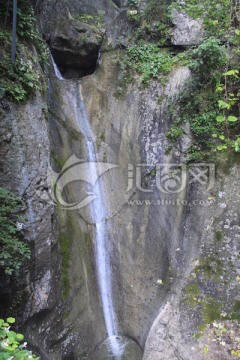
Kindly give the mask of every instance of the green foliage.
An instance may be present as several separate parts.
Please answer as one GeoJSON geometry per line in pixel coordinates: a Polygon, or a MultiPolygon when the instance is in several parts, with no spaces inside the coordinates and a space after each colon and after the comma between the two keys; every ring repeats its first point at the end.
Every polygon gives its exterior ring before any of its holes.
{"type": "MultiPolygon", "coordinates": [[[[159,46],[163,46],[169,43],[170,37],[170,18],[169,14],[168,7],[171,1],[167,0],[160,1],[156,0],[149,0],[146,5],[146,6],[142,12],[138,11],[137,14],[132,14],[129,18],[134,21],[138,24],[138,28],[136,32],[136,39],[141,40],[155,41],[159,46]]],[[[137,9],[137,6],[134,6],[133,9],[137,9]]]]}
{"type": "Polygon", "coordinates": [[[35,89],[42,90],[43,85],[39,79],[40,75],[33,68],[33,64],[32,59],[16,59],[14,66],[10,63],[10,59],[4,60],[0,63],[0,88],[4,90],[7,96],[13,100],[20,101],[26,100],[35,89]]]}
{"type": "Polygon", "coordinates": [[[183,129],[177,124],[175,124],[175,125],[171,127],[171,128],[166,135],[169,140],[174,142],[183,135],[183,129]]]}
{"type": "Polygon", "coordinates": [[[219,302],[212,298],[207,296],[205,299],[204,303],[203,301],[202,314],[202,318],[204,322],[204,324],[211,324],[213,321],[221,319],[221,305],[219,302]]]}
{"type": "Polygon", "coordinates": [[[240,43],[239,18],[237,11],[239,9],[235,0],[212,0],[214,1],[204,0],[201,2],[194,0],[187,0],[186,2],[174,3],[169,7],[170,11],[174,8],[182,10],[195,18],[202,17],[205,31],[205,37],[202,43],[198,46],[193,47],[186,51],[184,60],[190,68],[195,76],[195,83],[182,98],[180,102],[180,113],[177,120],[177,124],[184,122],[189,122],[194,141],[191,147],[189,148],[187,161],[199,161],[206,160],[210,157],[213,158],[215,154],[220,151],[227,151],[232,150],[236,152],[240,152],[240,136],[239,132],[240,110],[239,106],[240,98],[240,83],[239,70],[240,56],[239,47],[240,43]]]}
{"type": "Polygon", "coordinates": [[[28,360],[32,359],[39,360],[40,358],[35,356],[32,352],[26,349],[27,343],[21,343],[24,339],[23,335],[10,330],[10,326],[15,323],[15,319],[10,317],[5,321],[0,318],[0,360],[28,360]]]}
{"type": "Polygon", "coordinates": [[[197,73],[198,77],[202,80],[209,80],[209,76],[210,74],[214,81],[215,75],[214,71],[224,70],[224,67],[226,63],[227,58],[226,49],[222,44],[221,46],[220,40],[213,37],[208,38],[201,44],[190,52],[192,60],[190,60],[188,65],[191,69],[197,73]]]}
{"type": "Polygon", "coordinates": [[[181,124],[186,122],[190,124],[193,142],[187,152],[187,162],[198,161],[203,161],[215,158],[218,152],[231,150],[240,153],[240,109],[239,105],[240,99],[240,78],[239,74],[240,52],[240,37],[238,9],[236,0],[204,0],[200,3],[196,0],[188,0],[184,2],[174,2],[170,5],[171,1],[166,0],[162,2],[155,0],[149,0],[146,5],[140,8],[138,2],[129,3],[130,8],[135,11],[133,17],[136,29],[135,35],[132,39],[136,43],[126,49],[125,57],[121,64],[122,73],[121,82],[121,87],[131,81],[133,74],[132,69],[140,75],[143,84],[147,85],[152,78],[164,84],[168,75],[174,67],[187,65],[191,70],[194,76],[193,84],[188,88],[186,93],[181,95],[179,106],[180,112],[176,115],[173,108],[173,116],[176,120],[167,135],[170,142],[166,152],[170,153],[174,147],[174,143],[185,133],[181,129],[181,124]],[[177,54],[162,48],[170,43],[168,42],[170,31],[169,16],[174,8],[182,10],[195,18],[202,17],[205,33],[205,37],[201,43],[177,54]]]}
{"type": "Polygon", "coordinates": [[[221,260],[220,260],[218,256],[217,256],[212,255],[207,257],[199,259],[199,265],[195,267],[195,273],[198,274],[200,273],[208,278],[215,276],[217,276],[217,277],[221,275],[223,271],[223,264],[221,260]]]}
{"type": "Polygon", "coordinates": [[[201,292],[199,288],[198,284],[194,283],[189,284],[186,288],[186,294],[189,295],[189,294],[192,295],[200,295],[201,293],[201,292]]]}
{"type": "Polygon", "coordinates": [[[130,46],[126,51],[126,55],[123,61],[123,69],[134,69],[141,75],[142,83],[147,84],[151,78],[162,79],[164,75],[168,75],[172,69],[173,63],[172,56],[166,51],[161,50],[157,45],[149,43],[141,42],[137,45],[130,46]]]}
{"type": "Polygon", "coordinates": [[[184,2],[175,2],[171,5],[171,9],[175,8],[184,11],[194,18],[201,18],[208,35],[213,35],[218,37],[225,36],[229,28],[229,21],[231,9],[230,4],[231,0],[204,0],[200,2],[197,0],[188,0],[184,2]]]}
{"type": "Polygon", "coordinates": [[[130,8],[135,9],[139,6],[139,2],[141,1],[138,0],[128,0],[128,3],[127,4],[130,8]]]}
{"type": "MultiPolygon", "coordinates": [[[[11,26],[12,4],[10,0],[10,9],[6,29],[0,28],[0,40],[3,42],[2,55],[0,59],[0,90],[1,94],[6,96],[12,100],[19,102],[27,100],[32,93],[37,90],[44,91],[46,87],[45,80],[40,71],[38,71],[36,66],[34,66],[38,60],[43,68],[47,62],[48,54],[46,47],[37,29],[37,23],[32,8],[27,0],[18,0],[18,11],[17,34],[18,35],[16,60],[13,66],[11,62],[11,26]],[[29,42],[31,42],[37,51],[37,57],[33,57],[32,52],[29,52],[29,42]]],[[[1,9],[0,14],[0,21],[3,23],[6,15],[7,5],[6,1],[0,0],[0,5],[1,9]]]]}
{"type": "MultiPolygon", "coordinates": [[[[37,50],[41,66],[43,67],[47,64],[48,56],[47,48],[38,30],[37,25],[37,21],[33,11],[33,9],[28,0],[18,0],[17,23],[17,34],[20,40],[30,40],[37,50]]],[[[4,20],[6,15],[7,9],[7,2],[4,0],[0,0],[0,4],[1,10],[0,15],[0,19],[4,20]]],[[[12,1],[10,0],[10,7],[8,16],[7,27],[8,30],[11,25],[12,11],[12,1]]]]}
{"type": "Polygon", "coordinates": [[[16,225],[18,218],[19,207],[22,205],[22,201],[18,198],[12,193],[0,187],[0,244],[1,248],[0,261],[0,268],[4,270],[7,275],[12,275],[14,272],[18,271],[23,261],[30,258],[31,252],[29,248],[20,238],[19,231],[16,225]]]}

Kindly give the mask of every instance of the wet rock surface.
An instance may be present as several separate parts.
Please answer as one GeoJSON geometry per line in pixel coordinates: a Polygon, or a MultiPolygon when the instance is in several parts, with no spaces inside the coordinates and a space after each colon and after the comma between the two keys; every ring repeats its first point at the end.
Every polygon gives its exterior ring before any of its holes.
{"type": "Polygon", "coordinates": [[[142,352],[140,347],[135,341],[130,339],[126,337],[117,336],[112,340],[116,341],[117,346],[117,350],[115,351],[113,350],[111,342],[111,339],[106,339],[98,348],[94,354],[92,359],[90,360],[141,360],[142,358],[142,352]]]}

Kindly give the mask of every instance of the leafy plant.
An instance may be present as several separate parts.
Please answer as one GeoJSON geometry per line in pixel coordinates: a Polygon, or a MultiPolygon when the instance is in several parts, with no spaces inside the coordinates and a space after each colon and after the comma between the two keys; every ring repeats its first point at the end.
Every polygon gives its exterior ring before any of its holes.
{"type": "Polygon", "coordinates": [[[45,80],[43,76],[38,70],[33,68],[36,62],[36,58],[29,52],[29,40],[35,47],[38,54],[38,59],[43,69],[48,59],[48,53],[45,45],[37,29],[37,23],[32,8],[27,0],[18,0],[17,19],[18,19],[16,31],[17,33],[16,58],[14,53],[14,62],[13,58],[12,33],[11,28],[12,24],[11,21],[13,9],[13,4],[11,0],[8,1],[8,7],[5,1],[0,0],[0,20],[5,21],[5,28],[0,28],[0,40],[2,40],[3,44],[2,54],[0,62],[0,92],[12,100],[19,101],[23,101],[27,99],[34,90],[45,91],[45,80]],[[26,40],[28,45],[26,47],[26,40]]]}
{"type": "Polygon", "coordinates": [[[230,4],[231,0],[204,0],[200,2],[196,0],[188,0],[184,2],[175,2],[171,5],[170,10],[174,9],[178,9],[183,11],[187,13],[194,18],[202,18],[204,26],[208,36],[225,37],[227,32],[229,28],[229,20],[230,16],[231,8],[230,4]]]}
{"type": "Polygon", "coordinates": [[[26,244],[20,239],[20,235],[17,226],[19,208],[23,202],[12,193],[0,187],[0,244],[1,248],[0,259],[0,266],[5,272],[5,274],[10,275],[19,270],[21,265],[23,261],[30,258],[31,252],[27,244],[26,244]]]}
{"type": "Polygon", "coordinates": [[[128,5],[129,7],[134,9],[138,7],[139,5],[139,0],[128,0],[128,5]]]}
{"type": "Polygon", "coordinates": [[[236,0],[212,0],[214,1],[204,0],[201,2],[194,0],[188,0],[184,2],[174,2],[169,8],[170,12],[175,8],[186,12],[193,17],[202,19],[205,32],[205,37],[200,45],[185,51],[185,61],[195,75],[195,83],[192,87],[192,90],[188,90],[188,94],[184,94],[180,103],[180,115],[177,119],[177,123],[185,122],[189,122],[194,141],[188,152],[188,160],[192,161],[206,158],[206,155],[211,157],[216,153],[220,151],[231,151],[240,152],[240,109],[239,105],[240,101],[240,90],[239,92],[240,80],[239,72],[240,54],[239,48],[240,42],[238,4],[236,0]]]}
{"type": "Polygon", "coordinates": [[[169,0],[164,0],[160,1],[156,0],[148,0],[144,7],[139,9],[139,1],[134,0],[134,1],[129,2],[130,10],[128,14],[128,18],[135,23],[136,29],[135,38],[138,40],[143,40],[156,43],[160,46],[164,46],[169,42],[170,38],[170,19],[168,11],[168,6],[171,1],[169,0]]]}
{"type": "Polygon", "coordinates": [[[168,139],[174,142],[184,134],[182,133],[184,133],[182,128],[177,124],[175,124],[175,125],[171,127],[171,128],[167,134],[168,135],[166,135],[168,139]]]}
{"type": "Polygon", "coordinates": [[[26,349],[27,343],[21,343],[24,339],[23,335],[10,330],[10,326],[15,323],[15,319],[11,317],[6,320],[0,319],[0,356],[1,360],[28,360],[32,359],[39,360],[40,358],[35,356],[32,352],[26,349]]]}
{"type": "Polygon", "coordinates": [[[157,45],[149,43],[141,42],[137,45],[133,45],[126,50],[126,54],[125,58],[123,62],[123,66],[127,69],[134,68],[142,77],[142,83],[147,84],[150,79],[153,78],[159,79],[166,75],[170,73],[173,64],[172,57],[169,53],[160,49],[157,45]]]}
{"type": "Polygon", "coordinates": [[[209,73],[214,80],[216,74],[213,72],[220,69],[224,69],[224,66],[226,63],[227,56],[225,47],[223,46],[217,38],[211,37],[206,39],[203,43],[191,51],[192,60],[189,61],[189,68],[195,71],[200,79],[207,80],[209,81],[209,73]]]}

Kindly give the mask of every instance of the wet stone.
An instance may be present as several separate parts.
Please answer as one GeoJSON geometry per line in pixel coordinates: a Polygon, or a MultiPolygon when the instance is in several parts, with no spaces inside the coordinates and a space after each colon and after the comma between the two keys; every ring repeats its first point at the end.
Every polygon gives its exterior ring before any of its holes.
{"type": "Polygon", "coordinates": [[[133,340],[126,337],[116,336],[117,337],[112,337],[105,340],[97,349],[93,356],[92,360],[142,360],[142,351],[139,345],[133,340]]]}

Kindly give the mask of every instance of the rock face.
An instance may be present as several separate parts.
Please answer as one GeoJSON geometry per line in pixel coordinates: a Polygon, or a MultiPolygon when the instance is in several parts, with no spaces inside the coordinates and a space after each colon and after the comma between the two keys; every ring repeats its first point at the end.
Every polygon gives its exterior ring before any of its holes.
{"type": "MultiPolygon", "coordinates": [[[[177,107],[180,92],[186,87],[191,75],[189,69],[184,67],[174,70],[170,76],[166,88],[155,81],[148,89],[139,90],[139,84],[134,84],[122,98],[116,99],[118,68],[106,52],[102,57],[102,64],[92,77],[86,77],[80,81],[58,81],[55,77],[51,79],[51,122],[52,153],[57,163],[59,158],[63,163],[74,154],[80,159],[85,159],[86,155],[83,132],[81,128],[81,107],[74,107],[82,96],[91,125],[99,161],[118,165],[118,169],[114,170],[106,181],[104,199],[108,212],[107,217],[108,235],[111,242],[111,261],[114,270],[112,274],[113,279],[114,301],[120,332],[136,340],[143,348],[150,328],[162,303],[173,285],[170,272],[183,273],[189,257],[197,252],[199,237],[197,233],[193,236],[199,221],[188,230],[192,219],[198,218],[197,213],[203,214],[205,209],[200,207],[193,208],[191,219],[186,217],[187,211],[182,203],[175,207],[178,198],[176,194],[165,195],[153,188],[149,195],[136,189],[135,183],[129,193],[126,192],[128,167],[131,163],[135,170],[139,164],[146,163],[150,164],[171,162],[176,163],[181,162],[181,156],[178,152],[171,157],[163,155],[168,144],[166,134],[171,125],[168,110],[169,106],[177,107]],[[168,207],[164,207],[165,200],[173,203],[168,207]],[[165,98],[159,105],[159,97],[165,98]],[[192,235],[191,246],[187,245],[192,235]]],[[[89,256],[94,253],[94,246],[91,242],[86,249],[86,234],[92,235],[94,230],[85,211],[71,212],[68,216],[75,225],[71,229],[71,237],[75,239],[70,251],[71,264],[67,270],[70,286],[67,302],[74,303],[74,308],[60,307],[61,317],[65,318],[65,341],[56,342],[59,335],[49,333],[47,348],[55,354],[56,358],[61,358],[62,354],[71,355],[71,359],[78,359],[84,352],[90,360],[93,346],[106,337],[101,311],[101,305],[96,293],[96,278],[93,259],[89,256]],[[82,284],[82,294],[76,304],[76,295],[78,284],[82,284]],[[75,328],[71,330],[71,322],[76,316],[78,320],[75,328]],[[88,317],[88,327],[84,324],[88,317]]],[[[69,198],[75,199],[80,190],[80,183],[68,187],[69,198]]],[[[182,199],[194,198],[197,194],[188,192],[185,188],[181,195],[182,199]]],[[[184,150],[189,140],[186,138],[184,143],[179,146],[184,150]]],[[[150,176],[146,184],[150,186],[154,179],[150,176]]],[[[47,327],[43,322],[41,328],[47,327]]]]}
{"type": "Polygon", "coordinates": [[[171,42],[172,42],[173,45],[180,46],[188,46],[195,45],[199,44],[202,40],[203,36],[203,29],[202,25],[203,25],[202,21],[199,19],[194,19],[185,13],[181,11],[179,11],[175,9],[172,14],[172,23],[174,24],[174,28],[171,42]]]}
{"type": "MultiPolygon", "coordinates": [[[[226,164],[225,173],[217,173],[217,180],[213,187],[199,181],[199,174],[194,167],[185,179],[184,153],[191,142],[191,135],[187,123],[184,130],[185,134],[171,153],[167,153],[169,142],[166,136],[178,114],[181,93],[188,90],[188,83],[193,80],[191,71],[185,66],[176,67],[168,76],[165,86],[158,81],[151,81],[148,87],[142,87],[138,78],[126,88],[120,88],[119,63],[123,54],[121,50],[111,51],[124,44],[131,26],[126,29],[127,19],[126,11],[120,12],[116,5],[120,1],[100,0],[64,1],[54,9],[55,0],[46,0],[41,5],[40,24],[46,26],[44,34],[51,33],[50,41],[53,54],[58,65],[67,68],[88,71],[95,66],[103,34],[99,29],[75,20],[65,20],[68,14],[103,14],[107,31],[106,46],[102,55],[101,66],[91,75],[79,80],[58,80],[51,69],[49,73],[49,124],[50,150],[47,135],[47,127],[43,115],[44,99],[39,95],[23,106],[10,104],[10,113],[7,108],[1,110],[4,128],[0,135],[4,145],[1,156],[2,166],[6,174],[2,181],[5,185],[11,177],[11,187],[26,197],[28,218],[25,230],[26,237],[33,241],[35,254],[31,269],[24,283],[28,300],[25,307],[23,328],[28,342],[39,351],[43,360],[93,360],[94,352],[107,336],[97,281],[95,255],[95,226],[91,221],[88,209],[70,211],[58,206],[53,217],[52,206],[45,200],[47,191],[46,176],[48,155],[50,151],[52,170],[58,175],[70,156],[87,162],[85,131],[82,119],[83,115],[88,117],[99,162],[117,165],[104,179],[103,194],[105,203],[112,274],[113,299],[119,333],[133,339],[145,349],[144,360],[154,360],[201,359],[203,343],[192,337],[199,325],[199,310],[190,310],[184,301],[187,287],[193,281],[205,295],[221,299],[225,303],[225,295],[236,298],[236,275],[233,271],[229,287],[229,280],[222,274],[223,280],[220,284],[215,278],[206,282],[194,271],[201,256],[205,257],[218,251],[223,259],[225,252],[236,267],[239,250],[239,212],[236,194],[239,187],[239,167],[235,164],[226,164]],[[223,242],[216,245],[215,236],[216,228],[223,232],[223,242]],[[168,164],[173,165],[172,178],[168,176],[168,164]],[[52,20],[47,19],[53,8],[52,20]],[[52,237],[52,219],[54,233],[52,237]]],[[[174,16],[175,32],[173,38],[173,45],[186,46],[198,43],[202,35],[201,24],[177,11],[174,16]]],[[[65,188],[65,200],[72,201],[80,198],[85,189],[83,181],[75,181],[65,188]]],[[[130,357],[141,357],[139,350],[130,347],[130,357]]],[[[214,353],[212,359],[220,359],[214,353]]]]}
{"type": "MultiPolygon", "coordinates": [[[[217,178],[212,195],[204,202],[205,218],[202,232],[200,225],[194,229],[201,232],[200,239],[201,248],[192,256],[192,262],[186,263],[185,276],[180,276],[178,285],[173,287],[162,307],[160,312],[151,329],[145,347],[144,360],[166,360],[191,359],[194,351],[194,359],[203,360],[203,348],[208,348],[207,358],[213,360],[235,358],[228,352],[235,340],[234,336],[228,338],[227,344],[220,345],[221,337],[213,336],[214,331],[208,325],[203,331],[203,336],[197,341],[193,339],[193,334],[199,333],[199,325],[203,324],[199,317],[199,305],[193,303],[195,298],[202,301],[205,307],[209,306],[212,314],[220,309],[221,314],[232,313],[233,320],[235,315],[232,309],[234,301],[238,299],[238,286],[236,280],[239,269],[239,263],[237,256],[240,247],[239,243],[240,229],[238,221],[240,215],[239,210],[239,203],[235,195],[240,183],[240,166],[231,162],[223,157],[221,160],[223,169],[217,173],[217,178]],[[195,273],[198,266],[206,263],[206,269],[203,265],[203,272],[195,273]],[[214,269],[216,261],[221,264],[216,273],[214,269]],[[200,264],[196,257],[204,259],[200,264]],[[189,289],[194,285],[195,290],[191,292],[189,289]],[[209,304],[208,296],[213,298],[209,304]]],[[[232,331],[236,328],[233,321],[230,327],[228,321],[224,322],[224,314],[219,328],[224,329],[223,333],[229,334],[228,329],[232,327],[232,331]]],[[[199,220],[202,221],[203,215],[199,213],[199,220]]],[[[215,327],[219,332],[216,320],[215,327]]],[[[194,233],[188,243],[193,240],[194,233]]],[[[194,227],[194,217],[191,223],[194,227]]],[[[208,317],[208,311],[203,316],[208,317]]]]}
{"type": "MultiPolygon", "coordinates": [[[[19,302],[24,301],[25,310],[23,317],[23,322],[42,311],[46,311],[49,307],[49,290],[52,279],[51,274],[51,250],[53,241],[52,228],[52,222],[53,210],[52,206],[49,202],[43,201],[44,197],[48,198],[47,172],[49,163],[49,148],[48,129],[46,115],[46,98],[38,92],[25,104],[19,104],[8,102],[1,102],[0,111],[1,124],[0,137],[0,152],[1,164],[0,168],[1,176],[1,186],[14,192],[22,198],[24,203],[24,219],[21,225],[21,230],[22,234],[33,250],[33,256],[28,267],[24,268],[24,272],[16,282],[16,293],[15,295],[19,302]]],[[[30,45],[26,50],[29,54],[33,49],[30,45]]],[[[37,63],[32,66],[38,66],[38,72],[41,68],[37,63]]]]}
{"type": "Polygon", "coordinates": [[[58,25],[51,35],[50,44],[52,54],[56,63],[60,68],[61,72],[67,77],[69,77],[68,73],[72,70],[76,72],[79,76],[88,75],[93,73],[96,67],[103,38],[103,32],[96,27],[82,22],[78,20],[68,20],[58,25]]]}

